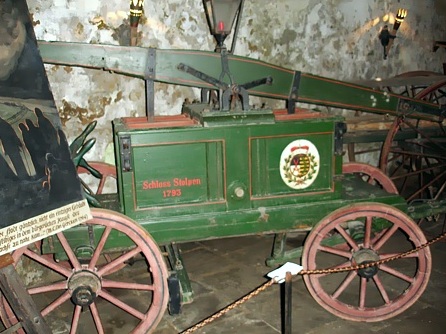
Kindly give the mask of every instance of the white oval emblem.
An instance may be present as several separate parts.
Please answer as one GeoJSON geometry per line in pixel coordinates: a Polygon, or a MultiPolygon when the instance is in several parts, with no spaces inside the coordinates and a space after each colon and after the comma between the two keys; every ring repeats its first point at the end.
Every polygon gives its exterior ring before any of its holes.
{"type": "Polygon", "coordinates": [[[307,140],[303,139],[299,139],[292,142],[282,151],[280,162],[280,173],[283,180],[288,187],[295,189],[303,189],[309,187],[315,180],[319,171],[320,163],[320,159],[318,151],[314,144],[307,140]]]}

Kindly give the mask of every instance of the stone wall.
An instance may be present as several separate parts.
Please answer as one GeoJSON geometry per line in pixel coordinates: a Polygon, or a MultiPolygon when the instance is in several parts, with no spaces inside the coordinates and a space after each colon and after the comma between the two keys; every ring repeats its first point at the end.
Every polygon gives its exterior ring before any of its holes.
{"type": "MultiPolygon", "coordinates": [[[[275,64],[311,73],[344,80],[370,79],[378,77],[387,78],[403,72],[417,70],[442,71],[442,63],[446,61],[445,50],[441,49],[434,53],[432,47],[434,40],[446,40],[446,30],[444,24],[446,13],[446,3],[442,0],[407,0],[403,1],[377,0],[354,1],[350,0],[328,0],[323,2],[314,0],[246,0],[235,54],[260,59],[275,64]],[[409,10],[408,16],[398,32],[398,36],[387,60],[383,60],[380,42],[377,37],[380,29],[385,23],[393,24],[393,15],[400,6],[409,10]]],[[[47,71],[57,105],[68,136],[71,140],[92,120],[99,121],[95,136],[99,141],[87,158],[112,161],[113,155],[111,149],[111,120],[117,117],[133,115],[144,115],[144,90],[143,81],[94,70],[46,65],[47,71]]],[[[129,0],[28,0],[38,39],[48,40],[129,45],[128,15],[129,0]]],[[[208,31],[201,0],[177,0],[155,1],[145,0],[144,14],[139,29],[139,45],[145,47],[214,50],[214,42],[208,31]]],[[[185,98],[194,99],[198,93],[195,89],[162,84],[156,84],[155,102],[157,114],[178,114],[185,98]]]]}

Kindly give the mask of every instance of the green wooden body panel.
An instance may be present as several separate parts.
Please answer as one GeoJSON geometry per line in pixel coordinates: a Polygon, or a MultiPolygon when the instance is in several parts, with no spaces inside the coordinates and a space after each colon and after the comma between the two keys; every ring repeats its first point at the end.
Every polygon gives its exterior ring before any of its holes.
{"type": "MultiPolygon", "coordinates": [[[[215,78],[219,78],[222,68],[220,55],[214,52],[187,50],[165,50],[108,45],[39,41],[39,47],[44,63],[88,67],[161,82],[204,88],[213,88],[211,85],[185,72],[178,70],[178,65],[182,63],[215,78]]],[[[401,110],[399,104],[401,96],[394,94],[375,90],[365,86],[322,77],[302,72],[297,92],[296,101],[375,113],[396,115],[404,113],[408,117],[432,120],[437,121],[442,119],[441,113],[445,111],[439,105],[420,100],[404,97],[404,101],[409,101],[411,105],[407,110],[401,110]]],[[[272,85],[262,85],[247,91],[251,95],[285,100],[292,97],[292,88],[296,71],[277,66],[253,59],[228,54],[228,65],[235,83],[242,84],[270,76],[273,80],[272,85]]],[[[230,79],[226,76],[223,81],[228,83],[230,79]]]]}
{"type": "MultiPolygon", "coordinates": [[[[377,202],[389,204],[403,211],[407,211],[407,204],[402,197],[389,194],[375,186],[370,185],[354,177],[346,177],[339,182],[340,192],[340,199],[326,200],[322,197],[313,200],[300,203],[285,205],[279,205],[263,208],[229,211],[201,213],[161,217],[152,217],[148,216],[138,221],[151,235],[159,244],[177,243],[200,240],[247,235],[262,233],[268,234],[291,231],[308,231],[326,216],[339,208],[355,203],[364,202],[377,202]]],[[[93,229],[94,237],[92,238],[85,226],[77,226],[64,232],[73,248],[89,247],[88,240],[99,240],[102,232],[100,228],[93,229]]],[[[127,248],[130,244],[123,235],[115,234],[108,238],[104,251],[115,251],[127,248]]],[[[46,250],[63,256],[64,252],[58,243],[58,238],[53,238],[46,247],[51,246],[46,250]]]]}
{"type": "Polygon", "coordinates": [[[406,208],[404,200],[398,196],[390,195],[378,188],[367,184],[346,182],[341,175],[342,157],[334,155],[334,125],[343,119],[332,116],[297,115],[284,119],[257,118],[241,117],[245,112],[225,113],[219,116],[228,120],[212,123],[207,121],[214,118],[203,113],[204,105],[197,104],[184,109],[184,113],[197,120],[192,125],[182,127],[158,126],[151,124],[134,126],[131,118],[117,119],[114,123],[115,154],[117,158],[119,199],[122,212],[142,224],[160,244],[231,236],[292,230],[307,230],[332,211],[350,203],[373,200],[406,208]],[[313,182],[303,189],[293,189],[285,183],[280,175],[280,161],[287,144],[306,139],[316,146],[319,156],[319,170],[313,182]],[[123,144],[130,139],[130,169],[125,171],[123,144]]]}
{"type": "MultiPolygon", "coordinates": [[[[217,210],[236,210],[281,204],[291,204],[308,201],[317,194],[331,200],[340,196],[333,183],[334,168],[333,141],[334,125],[338,118],[327,117],[323,118],[311,118],[285,122],[248,124],[230,124],[222,126],[170,128],[144,130],[139,128],[133,129],[120,120],[115,120],[116,156],[120,157],[121,138],[131,138],[131,171],[118,174],[118,182],[123,194],[122,201],[125,215],[138,220],[144,219],[148,216],[164,216],[190,214],[201,212],[213,212],[217,210]],[[297,191],[289,187],[282,181],[279,171],[281,153],[291,141],[305,139],[312,141],[319,151],[320,159],[320,171],[316,179],[309,187],[297,191]],[[234,192],[238,186],[245,194],[238,198],[234,192]]],[[[118,160],[118,169],[122,166],[118,160]]],[[[228,113],[227,118],[233,118],[228,113]]]]}

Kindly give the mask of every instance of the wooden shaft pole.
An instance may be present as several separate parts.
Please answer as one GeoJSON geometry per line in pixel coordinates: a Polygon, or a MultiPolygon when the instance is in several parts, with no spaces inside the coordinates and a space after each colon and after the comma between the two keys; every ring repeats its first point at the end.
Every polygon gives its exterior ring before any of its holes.
{"type": "Polygon", "coordinates": [[[40,312],[38,312],[35,304],[21,280],[13,265],[13,258],[9,253],[4,255],[0,256],[0,288],[1,290],[22,326],[27,333],[43,334],[47,334],[52,332],[50,328],[45,321],[40,312]]]}

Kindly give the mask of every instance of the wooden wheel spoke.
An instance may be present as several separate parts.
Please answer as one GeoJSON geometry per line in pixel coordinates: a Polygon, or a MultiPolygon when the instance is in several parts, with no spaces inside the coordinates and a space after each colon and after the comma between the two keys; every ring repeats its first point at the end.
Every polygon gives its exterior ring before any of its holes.
{"type": "Polygon", "coordinates": [[[363,310],[365,307],[366,298],[367,288],[367,279],[363,277],[361,277],[360,280],[360,284],[359,303],[359,309],[363,310]]]}
{"type": "Polygon", "coordinates": [[[92,270],[96,267],[97,262],[103,249],[112,229],[112,227],[111,226],[107,226],[104,230],[100,240],[98,244],[97,245],[92,257],[88,266],[89,269],[92,270]]]}
{"type": "Polygon", "coordinates": [[[397,165],[397,166],[389,175],[392,179],[393,180],[397,178],[398,178],[398,176],[397,172],[399,172],[405,165],[405,161],[409,158],[405,155],[398,152],[398,154],[392,157],[389,161],[390,162],[398,160],[399,157],[403,157],[403,161],[397,165]]]}
{"type": "Polygon", "coordinates": [[[97,273],[100,277],[107,275],[107,273],[111,272],[115,268],[119,266],[122,266],[125,262],[138,254],[142,250],[138,247],[135,247],[135,248],[123,254],[109,263],[100,268],[97,273]]]}
{"type": "Polygon", "coordinates": [[[392,147],[391,146],[389,153],[392,153],[392,155],[389,159],[388,161],[390,162],[395,160],[396,159],[400,156],[402,156],[402,154],[400,154],[400,148],[396,146],[392,147]]]}
{"type": "MultiPolygon", "coordinates": [[[[410,172],[407,172],[401,175],[395,176],[392,178],[396,180],[398,179],[422,175],[427,173],[428,171],[432,175],[433,175],[433,171],[438,170],[443,170],[446,166],[446,164],[442,163],[443,164],[437,164],[433,165],[429,163],[426,163],[427,167],[414,169],[410,172]]],[[[423,159],[427,159],[430,157],[423,157],[423,159]]]]}
{"type": "Polygon", "coordinates": [[[333,248],[333,247],[319,245],[318,249],[323,252],[329,253],[334,255],[338,255],[345,258],[349,259],[351,256],[351,252],[342,250],[337,248],[333,248]]]}
{"type": "Polygon", "coordinates": [[[444,182],[441,186],[437,192],[438,193],[434,196],[433,200],[438,200],[443,193],[446,188],[446,182],[444,182]]]}
{"type": "Polygon", "coordinates": [[[81,266],[79,261],[74,253],[65,236],[63,233],[64,232],[60,232],[56,234],[64,250],[74,269],[77,270],[81,269],[81,266]]]}
{"type": "Polygon", "coordinates": [[[371,247],[377,251],[382,247],[399,228],[395,223],[391,228],[390,228],[382,235],[380,239],[375,242],[377,243],[372,244],[371,247]]]}
{"type": "Polygon", "coordinates": [[[390,299],[387,293],[381,280],[378,275],[373,276],[373,280],[385,304],[390,304],[390,299]]]}
{"type": "Polygon", "coordinates": [[[40,255],[32,251],[27,248],[24,252],[24,254],[38,263],[43,265],[62,275],[66,277],[68,277],[71,275],[71,271],[67,268],[66,268],[55,262],[48,259],[48,257],[40,255]]]}
{"type": "MultiPolygon", "coordinates": [[[[381,253],[380,256],[380,260],[383,260],[388,259],[399,255],[402,253],[381,253]]],[[[420,255],[416,252],[414,253],[412,253],[405,256],[402,258],[418,258],[419,256],[420,255]]]]}
{"type": "Polygon", "coordinates": [[[82,307],[78,305],[76,305],[74,311],[72,320],[71,325],[70,334],[76,334],[78,326],[81,313],[82,309],[82,307]]]}
{"type": "Polygon", "coordinates": [[[445,175],[446,175],[446,170],[438,175],[433,179],[427,183],[425,184],[408,198],[407,200],[410,201],[417,197],[417,196],[430,186],[437,182],[440,179],[445,175]]]}
{"type": "Polygon", "coordinates": [[[105,290],[101,290],[99,294],[99,296],[120,308],[124,311],[141,320],[143,320],[145,316],[145,314],[144,314],[127,304],[123,302],[106,291],[105,290]]]}
{"type": "Polygon", "coordinates": [[[45,316],[52,312],[53,311],[58,307],[65,302],[71,298],[70,294],[67,290],[66,292],[57,298],[45,308],[41,311],[42,315],[45,316]]]}
{"type": "Polygon", "coordinates": [[[55,283],[51,283],[50,285],[46,285],[38,287],[30,288],[28,289],[28,293],[32,295],[34,294],[38,294],[48,292],[61,290],[65,290],[67,288],[67,284],[65,280],[55,283]]]}
{"type": "Polygon", "coordinates": [[[419,128],[409,123],[407,123],[412,130],[416,132],[424,139],[435,146],[442,151],[444,150],[444,147],[439,144],[438,143],[438,142],[434,140],[426,133],[419,128]]]}
{"type": "Polygon", "coordinates": [[[341,226],[336,226],[335,228],[337,232],[339,232],[341,235],[345,240],[352,248],[355,251],[359,249],[359,247],[357,243],[351,237],[341,226]]]}
{"type": "Polygon", "coordinates": [[[100,316],[97,308],[96,303],[92,303],[89,307],[91,313],[97,330],[98,332],[98,334],[103,334],[105,333],[100,316]]]}
{"type": "Polygon", "coordinates": [[[104,186],[105,186],[106,178],[107,177],[102,177],[99,182],[98,186],[97,191],[98,194],[102,194],[104,186]]]}
{"type": "MultiPolygon", "coordinates": [[[[99,172],[101,176],[97,185],[96,191],[94,191],[89,187],[81,180],[82,183],[87,190],[91,195],[95,195],[102,194],[105,186],[108,180],[112,179],[116,180],[117,176],[116,175],[116,166],[103,162],[96,161],[88,162],[89,166],[99,172]]],[[[78,174],[87,174],[91,175],[90,171],[83,167],[78,167],[78,174]]]]}
{"type": "Polygon", "coordinates": [[[138,290],[148,291],[152,291],[156,288],[151,284],[143,284],[135,283],[123,282],[105,279],[103,279],[102,282],[102,287],[105,288],[117,288],[121,289],[138,290]]]}
{"type": "Polygon", "coordinates": [[[376,242],[386,233],[388,229],[384,229],[380,231],[376,233],[375,233],[374,237],[371,239],[370,244],[371,245],[375,245],[376,242]]]}
{"type": "MultiPolygon", "coordinates": [[[[333,270],[341,268],[347,267],[352,264],[351,263],[350,261],[346,261],[348,262],[344,262],[335,266],[333,266],[326,269],[328,270],[333,270]]],[[[328,275],[332,275],[329,273],[325,274],[320,274],[314,275],[318,277],[323,277],[328,275]]]]}
{"type": "Polygon", "coordinates": [[[356,272],[354,271],[350,271],[347,275],[343,281],[334,292],[331,296],[333,299],[337,299],[346,289],[351,283],[356,276],[356,272]]]}
{"type": "Polygon", "coordinates": [[[399,271],[384,264],[380,265],[380,270],[381,270],[396,277],[409,283],[413,283],[415,279],[414,277],[411,277],[399,271]]]}
{"type": "Polygon", "coordinates": [[[372,220],[373,220],[371,216],[367,216],[364,228],[364,248],[369,248],[370,246],[371,237],[372,231],[372,220]]]}

